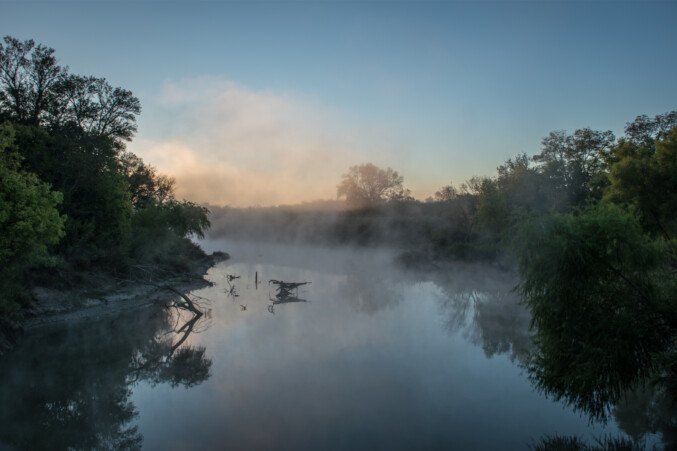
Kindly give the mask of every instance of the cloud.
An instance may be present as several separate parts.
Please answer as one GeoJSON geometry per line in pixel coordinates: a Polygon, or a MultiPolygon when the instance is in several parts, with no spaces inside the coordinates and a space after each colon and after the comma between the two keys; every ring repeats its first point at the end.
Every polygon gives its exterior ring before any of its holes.
{"type": "Polygon", "coordinates": [[[358,155],[351,144],[356,139],[355,132],[343,123],[338,115],[302,97],[249,89],[228,80],[208,76],[167,82],[162,86],[160,98],[145,109],[144,115],[150,117],[146,133],[141,123],[141,133],[128,148],[160,171],[176,178],[177,196],[199,202],[233,206],[276,205],[336,197],[336,185],[349,166],[363,162],[366,155],[358,155]]]}

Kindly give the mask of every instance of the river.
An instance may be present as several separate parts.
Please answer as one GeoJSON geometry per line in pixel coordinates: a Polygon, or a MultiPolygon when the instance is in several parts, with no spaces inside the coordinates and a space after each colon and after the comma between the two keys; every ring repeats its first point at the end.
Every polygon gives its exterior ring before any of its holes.
{"type": "Polygon", "coordinates": [[[202,243],[207,251],[226,250],[233,258],[210,269],[207,276],[215,285],[191,293],[191,297],[205,314],[199,317],[182,308],[148,308],[115,318],[45,330],[24,338],[14,352],[3,358],[0,380],[0,449],[147,449],[152,450],[295,449],[526,449],[547,434],[578,435],[591,442],[597,437],[622,434],[613,419],[607,425],[589,424],[587,417],[534,391],[522,365],[530,346],[527,314],[510,291],[516,282],[515,275],[492,266],[456,264],[442,270],[406,271],[393,264],[393,253],[374,249],[358,250],[209,241],[202,243]],[[305,282],[280,302],[275,284],[268,281],[305,282]]]}

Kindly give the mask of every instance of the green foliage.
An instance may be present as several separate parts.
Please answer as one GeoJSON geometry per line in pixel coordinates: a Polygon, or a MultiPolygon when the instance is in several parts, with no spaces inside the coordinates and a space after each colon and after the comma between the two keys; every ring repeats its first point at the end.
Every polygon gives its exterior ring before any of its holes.
{"type": "Polygon", "coordinates": [[[478,223],[481,227],[487,231],[498,241],[509,226],[508,210],[504,193],[500,191],[498,184],[489,178],[484,178],[479,187],[477,210],[476,214],[478,223]]]}
{"type": "Polygon", "coordinates": [[[120,172],[125,178],[128,184],[128,189],[131,201],[136,209],[142,208],[153,201],[161,203],[172,200],[175,181],[174,179],[166,176],[157,174],[156,169],[144,163],[142,159],[130,152],[125,152],[120,155],[119,161],[120,165],[120,172]]]}
{"type": "Polygon", "coordinates": [[[95,263],[118,265],[124,257],[129,240],[132,205],[129,199],[128,187],[125,177],[120,173],[115,142],[107,137],[89,134],[76,127],[65,127],[48,134],[42,127],[17,125],[17,147],[25,158],[26,167],[37,174],[44,180],[63,193],[63,201],[60,206],[60,212],[68,216],[65,227],[66,235],[57,248],[76,268],[85,269],[95,263]]]}
{"type": "Polygon", "coordinates": [[[3,294],[0,300],[0,315],[16,307],[10,298],[12,293],[17,290],[15,279],[21,270],[49,262],[46,246],[56,243],[63,234],[64,217],[60,216],[56,208],[62,199],[61,193],[51,191],[49,185],[42,182],[33,174],[23,171],[20,166],[20,155],[14,150],[14,128],[8,124],[0,126],[0,286],[3,294]]]}
{"type": "Polygon", "coordinates": [[[605,191],[604,200],[635,207],[641,214],[643,224],[647,230],[663,235],[668,240],[677,233],[677,219],[674,214],[677,209],[677,127],[663,134],[650,145],[628,141],[622,141],[612,149],[613,162],[609,174],[610,183],[605,191]]]}
{"type": "Polygon", "coordinates": [[[674,296],[675,278],[669,263],[673,254],[667,243],[644,236],[638,217],[614,205],[599,205],[578,210],[575,214],[554,215],[525,225],[521,233],[520,265],[521,283],[519,288],[532,315],[532,326],[536,331],[536,350],[529,365],[529,373],[538,388],[558,399],[563,399],[598,419],[605,419],[609,405],[617,402],[626,390],[655,375],[661,370],[655,357],[671,347],[676,330],[674,296]]]}
{"type": "Polygon", "coordinates": [[[198,259],[204,255],[197,245],[191,242],[187,237],[192,236],[203,237],[210,224],[208,217],[209,210],[205,208],[186,201],[182,202],[173,201],[162,204],[153,202],[146,207],[135,212],[132,218],[132,239],[130,256],[138,263],[152,263],[175,272],[190,270],[191,260],[198,259]]]}
{"type": "Polygon", "coordinates": [[[563,131],[552,132],[543,140],[541,153],[533,157],[534,161],[538,163],[540,171],[548,180],[551,187],[562,195],[569,205],[581,205],[590,195],[594,194],[591,183],[596,176],[604,170],[604,159],[614,139],[612,131],[599,132],[586,128],[574,131],[573,135],[568,135],[563,131]]]}
{"type": "Polygon", "coordinates": [[[204,238],[204,234],[210,227],[210,222],[208,218],[209,213],[209,209],[198,205],[189,201],[183,201],[179,202],[173,200],[164,204],[161,204],[161,208],[167,212],[167,224],[172,231],[179,236],[184,237],[188,237],[193,236],[199,238],[204,238]]]}
{"type": "MultiPolygon", "coordinates": [[[[0,130],[0,256],[2,282],[18,279],[13,275],[47,260],[47,245],[58,258],[60,273],[77,274],[94,266],[114,271],[123,270],[146,254],[155,262],[173,261],[172,269],[185,270],[192,259],[203,256],[202,251],[188,240],[190,236],[202,237],[209,226],[208,210],[192,203],[176,201],[173,196],[173,179],[160,174],[133,154],[123,150],[136,131],[136,117],[141,111],[139,100],[129,91],[111,86],[102,78],[69,74],[67,68],[58,65],[53,49],[7,36],[0,45],[0,117],[11,122],[0,130]],[[171,258],[163,258],[162,251],[170,253],[171,258]]],[[[16,281],[14,291],[21,292],[20,281],[26,285],[27,280],[16,281]]],[[[2,293],[8,293],[8,288],[0,286],[2,293]]]]}

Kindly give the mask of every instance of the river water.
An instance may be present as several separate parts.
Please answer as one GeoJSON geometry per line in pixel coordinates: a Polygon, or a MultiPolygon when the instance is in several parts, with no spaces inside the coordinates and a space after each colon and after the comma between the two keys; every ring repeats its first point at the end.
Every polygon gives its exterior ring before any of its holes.
{"type": "Polygon", "coordinates": [[[527,314],[510,291],[516,282],[515,275],[490,266],[458,264],[444,270],[406,271],[395,267],[390,252],[204,241],[205,250],[226,250],[233,257],[209,270],[208,277],[215,285],[190,294],[204,314],[200,318],[182,308],[149,308],[121,317],[44,331],[24,338],[16,351],[3,359],[0,380],[0,449],[148,449],[152,450],[287,449],[526,449],[546,434],[577,435],[591,441],[596,437],[622,434],[615,423],[590,425],[587,418],[535,392],[522,366],[530,345],[527,314]],[[306,282],[281,303],[276,296],[276,286],[268,281],[306,282]]]}

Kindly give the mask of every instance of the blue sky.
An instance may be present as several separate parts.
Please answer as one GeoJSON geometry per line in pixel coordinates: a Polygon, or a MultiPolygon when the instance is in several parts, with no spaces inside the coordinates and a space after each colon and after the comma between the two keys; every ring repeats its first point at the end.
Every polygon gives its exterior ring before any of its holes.
{"type": "Polygon", "coordinates": [[[458,184],[473,175],[494,175],[496,166],[517,153],[538,154],[541,139],[553,130],[589,127],[622,133],[624,124],[640,114],[654,115],[677,109],[677,58],[677,2],[551,1],[452,2],[354,1],[295,2],[153,1],[0,1],[0,32],[22,39],[32,39],[56,49],[56,56],[76,74],[104,76],[114,85],[132,90],[141,100],[143,108],[137,138],[128,147],[155,166],[177,178],[179,194],[191,199],[229,205],[274,204],[334,197],[336,184],[350,165],[368,162],[400,171],[416,198],[425,198],[450,180],[458,184]]]}

